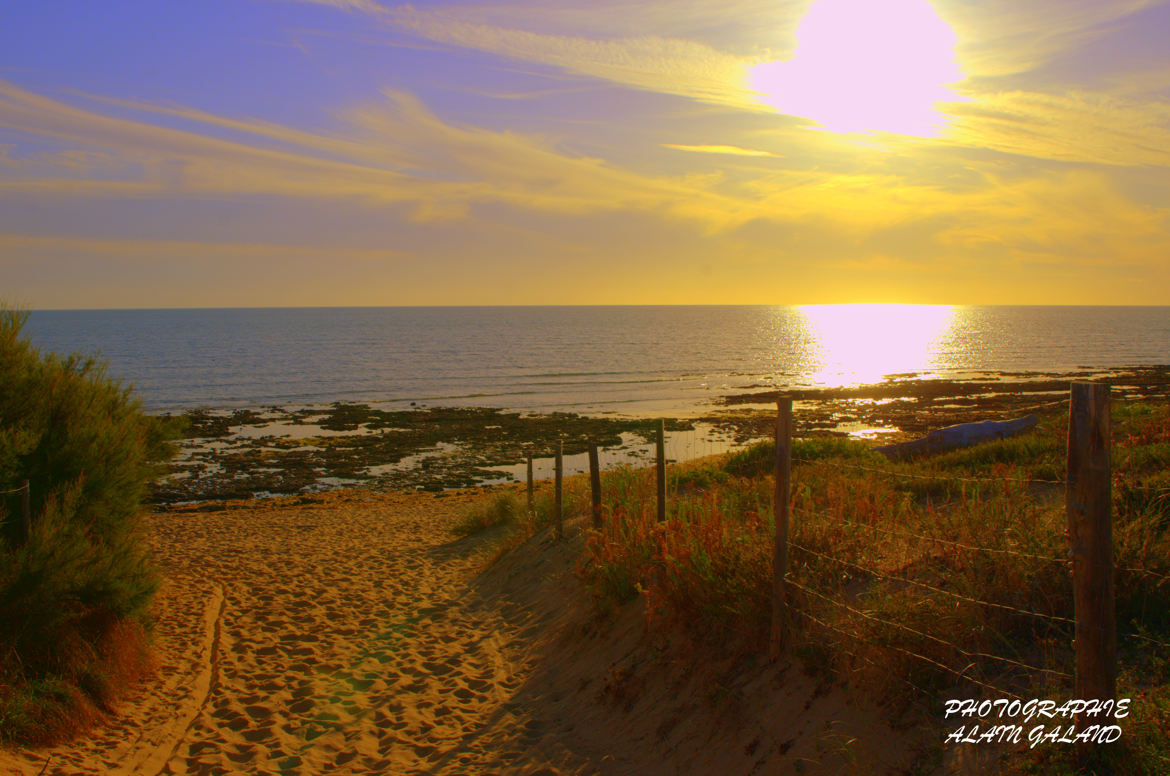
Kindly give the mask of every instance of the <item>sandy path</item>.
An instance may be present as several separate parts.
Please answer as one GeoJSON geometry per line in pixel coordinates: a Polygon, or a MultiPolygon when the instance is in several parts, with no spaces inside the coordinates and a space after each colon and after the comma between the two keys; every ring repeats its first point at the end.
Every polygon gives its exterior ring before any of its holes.
{"type": "Polygon", "coordinates": [[[355,491],[316,496],[307,503],[243,502],[219,512],[174,512],[155,517],[153,542],[170,581],[158,598],[158,676],[120,706],[116,717],[78,741],[49,750],[0,752],[0,775],[35,776],[45,774],[455,774],[540,776],[906,773],[919,749],[870,706],[785,662],[774,665],[748,658],[719,661],[670,649],[668,638],[646,634],[641,606],[633,603],[608,622],[597,621],[573,572],[581,554],[581,521],[558,543],[545,530],[482,574],[484,536],[453,541],[448,526],[473,495],[372,494],[355,491]]]}
{"type": "Polygon", "coordinates": [[[468,602],[468,579],[481,563],[468,540],[453,543],[447,526],[465,499],[405,494],[373,495],[334,494],[310,505],[164,514],[156,518],[154,543],[171,581],[160,597],[159,646],[162,663],[158,679],[120,709],[118,720],[71,747],[1,755],[17,773],[38,773],[49,755],[48,773],[224,774],[229,773],[488,773],[507,766],[512,754],[478,740],[485,727],[523,729],[521,710],[508,704],[522,677],[516,635],[492,608],[468,602]]]}

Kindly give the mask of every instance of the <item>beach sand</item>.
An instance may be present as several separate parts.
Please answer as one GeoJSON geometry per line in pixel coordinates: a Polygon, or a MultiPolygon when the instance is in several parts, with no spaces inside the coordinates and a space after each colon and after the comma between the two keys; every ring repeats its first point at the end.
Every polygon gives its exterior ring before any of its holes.
{"type": "Polygon", "coordinates": [[[76,741],[47,749],[0,751],[0,774],[372,774],[667,774],[896,773],[912,765],[920,747],[913,731],[894,730],[881,712],[788,661],[711,661],[661,635],[648,636],[638,603],[604,620],[594,614],[576,575],[583,528],[572,522],[564,542],[540,533],[485,570],[491,533],[455,540],[449,525],[479,490],[444,495],[341,491],[297,499],[233,502],[152,515],[154,545],[167,579],[157,600],[157,672],[100,724],[76,741]]]}

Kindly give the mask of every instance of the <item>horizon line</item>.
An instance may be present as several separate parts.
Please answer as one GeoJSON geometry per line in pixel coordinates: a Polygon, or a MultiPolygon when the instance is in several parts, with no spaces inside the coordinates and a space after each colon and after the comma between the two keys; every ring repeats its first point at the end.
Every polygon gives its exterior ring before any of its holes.
{"type": "Polygon", "coordinates": [[[121,312],[247,310],[293,310],[316,309],[320,310],[365,309],[548,309],[621,308],[676,308],[699,307],[722,308],[795,308],[816,306],[865,307],[942,307],[965,308],[997,307],[1034,308],[1170,308],[1170,304],[1135,304],[1037,303],[1027,304],[1003,303],[835,302],[805,302],[801,303],[658,303],[640,304],[618,303],[540,304],[449,304],[327,305],[179,306],[155,307],[35,307],[9,306],[5,309],[21,312],[121,312]]]}

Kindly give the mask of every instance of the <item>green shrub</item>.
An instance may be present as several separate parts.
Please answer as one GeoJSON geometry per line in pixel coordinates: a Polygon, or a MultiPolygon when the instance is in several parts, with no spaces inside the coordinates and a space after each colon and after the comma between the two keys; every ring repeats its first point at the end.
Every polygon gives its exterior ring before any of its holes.
{"type": "MultiPolygon", "coordinates": [[[[794,463],[817,461],[824,459],[855,459],[861,462],[885,462],[884,458],[875,453],[863,442],[840,437],[813,437],[815,438],[793,440],[791,455],[794,463]]],[[[775,441],[763,440],[731,454],[722,465],[726,472],[740,477],[751,477],[773,473],[775,465],[775,441]]]]}
{"type": "MultiPolygon", "coordinates": [[[[26,315],[0,307],[0,456],[0,491],[14,491],[28,482],[32,532],[25,536],[21,492],[0,495],[0,678],[0,739],[21,738],[28,733],[18,721],[28,716],[11,712],[18,705],[28,706],[26,688],[68,686],[83,689],[102,685],[92,681],[93,672],[109,649],[106,640],[127,620],[142,621],[157,582],[141,532],[141,505],[158,464],[170,454],[177,430],[161,420],[144,415],[130,389],[107,377],[104,366],[91,358],[42,354],[19,337],[26,315]]],[[[36,697],[73,698],[79,694],[65,692],[36,697]]],[[[100,707],[106,699],[92,698],[100,707]]]]}

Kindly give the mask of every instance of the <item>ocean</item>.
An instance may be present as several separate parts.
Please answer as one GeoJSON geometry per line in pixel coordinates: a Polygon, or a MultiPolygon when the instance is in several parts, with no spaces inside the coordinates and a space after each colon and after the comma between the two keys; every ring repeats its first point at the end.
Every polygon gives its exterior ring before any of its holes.
{"type": "Polygon", "coordinates": [[[338,401],[368,402],[395,408],[414,406],[482,406],[532,412],[565,411],[636,416],[702,411],[723,395],[768,387],[829,386],[878,381],[889,375],[962,378],[993,373],[1061,373],[1170,363],[1170,307],[702,306],[625,306],[617,307],[449,307],[301,308],[32,311],[24,333],[41,350],[100,355],[114,377],[132,385],[149,410],[317,405],[338,401]]]}

